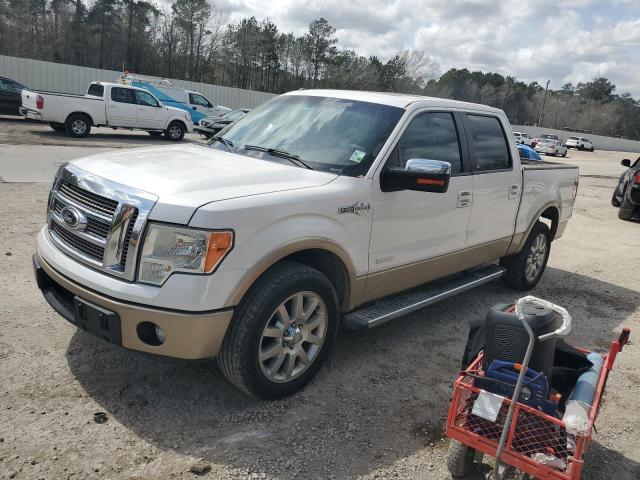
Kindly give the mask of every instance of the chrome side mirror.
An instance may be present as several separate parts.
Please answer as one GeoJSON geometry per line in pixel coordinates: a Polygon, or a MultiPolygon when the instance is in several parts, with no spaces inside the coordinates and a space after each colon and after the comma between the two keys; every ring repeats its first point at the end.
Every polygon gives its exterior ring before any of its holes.
{"type": "Polygon", "coordinates": [[[397,167],[389,167],[384,170],[381,176],[381,190],[386,191],[412,190],[439,193],[443,193],[447,191],[451,172],[451,166],[450,162],[435,160],[414,158],[407,161],[404,169],[397,167]]]}

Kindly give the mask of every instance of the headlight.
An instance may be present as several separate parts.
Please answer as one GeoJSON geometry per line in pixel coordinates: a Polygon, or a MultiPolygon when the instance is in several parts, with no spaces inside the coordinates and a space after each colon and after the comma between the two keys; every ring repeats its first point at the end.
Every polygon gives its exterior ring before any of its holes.
{"type": "Polygon", "coordinates": [[[216,123],[212,125],[212,128],[223,128],[227,125],[226,124],[220,123],[216,123]]]}
{"type": "Polygon", "coordinates": [[[150,223],[145,234],[141,260],[138,272],[138,278],[140,282],[158,285],[162,285],[172,273],[177,272],[196,274],[205,274],[213,272],[233,247],[233,231],[208,231],[163,224],[150,223]]]}

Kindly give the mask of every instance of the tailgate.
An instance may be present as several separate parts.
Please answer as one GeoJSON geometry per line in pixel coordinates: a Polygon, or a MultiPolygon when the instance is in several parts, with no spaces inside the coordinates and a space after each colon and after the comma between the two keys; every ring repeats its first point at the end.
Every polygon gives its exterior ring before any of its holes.
{"type": "Polygon", "coordinates": [[[36,101],[37,93],[24,89],[26,90],[22,90],[21,96],[22,98],[22,106],[30,110],[36,111],[37,109],[36,101]]]}

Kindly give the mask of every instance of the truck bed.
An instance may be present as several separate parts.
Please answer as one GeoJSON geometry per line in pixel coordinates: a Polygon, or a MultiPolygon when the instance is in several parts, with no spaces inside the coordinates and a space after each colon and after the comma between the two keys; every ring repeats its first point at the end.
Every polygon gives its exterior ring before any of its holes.
{"type": "Polygon", "coordinates": [[[541,170],[564,169],[576,169],[579,168],[575,165],[573,165],[544,160],[540,161],[521,159],[522,170],[541,170]]]}

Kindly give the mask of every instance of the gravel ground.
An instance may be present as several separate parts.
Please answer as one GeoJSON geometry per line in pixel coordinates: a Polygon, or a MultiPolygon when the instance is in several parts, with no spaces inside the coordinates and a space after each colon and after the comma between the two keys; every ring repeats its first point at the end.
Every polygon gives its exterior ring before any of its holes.
{"type": "MultiPolygon", "coordinates": [[[[0,444],[0,478],[33,479],[193,479],[197,478],[336,479],[356,478],[449,479],[445,464],[447,444],[442,437],[443,425],[469,322],[484,315],[492,304],[514,300],[516,294],[497,281],[366,333],[343,333],[328,364],[305,390],[290,398],[272,402],[251,400],[227,384],[211,362],[192,363],[134,353],[106,344],[66,323],[44,302],[32,278],[31,261],[36,233],[43,224],[48,185],[40,183],[0,183],[0,444]],[[98,411],[106,413],[106,423],[97,423],[93,418],[98,411]]],[[[633,328],[632,339],[640,335],[640,285],[638,281],[640,224],[620,221],[609,202],[615,179],[610,174],[582,177],[575,213],[563,238],[554,243],[548,269],[534,294],[566,306],[575,318],[571,342],[603,351],[624,325],[633,328]]],[[[639,479],[640,471],[640,342],[632,342],[624,351],[610,377],[606,397],[586,463],[583,479],[639,479]]],[[[480,479],[485,466],[471,478],[480,479]]]]}

